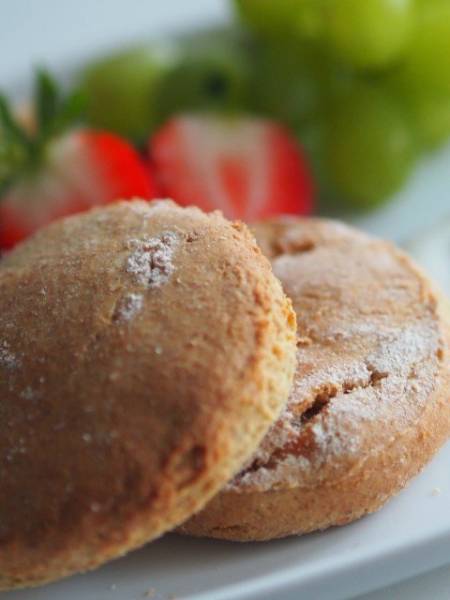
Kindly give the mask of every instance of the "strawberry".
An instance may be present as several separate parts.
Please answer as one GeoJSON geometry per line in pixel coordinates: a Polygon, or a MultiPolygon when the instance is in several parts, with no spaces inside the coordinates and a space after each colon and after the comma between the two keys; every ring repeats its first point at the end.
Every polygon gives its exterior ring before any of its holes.
{"type": "Polygon", "coordinates": [[[313,188],[311,175],[300,147],[284,127],[269,120],[245,117],[222,117],[210,115],[181,115],[169,120],[153,137],[149,143],[150,159],[154,166],[160,192],[183,205],[194,204],[205,210],[221,209],[227,217],[252,221],[282,213],[307,214],[312,210],[313,188]]]}
{"type": "Polygon", "coordinates": [[[46,73],[40,72],[37,77],[35,114],[36,122],[32,132],[22,127],[13,117],[5,99],[0,96],[0,248],[9,249],[42,226],[59,217],[88,209],[94,205],[106,204],[118,199],[127,199],[137,196],[147,198],[154,196],[154,186],[148,171],[135,149],[123,139],[110,133],[82,128],[66,128],[80,112],[80,98],[77,93],[62,99],[53,81],[46,73]]]}

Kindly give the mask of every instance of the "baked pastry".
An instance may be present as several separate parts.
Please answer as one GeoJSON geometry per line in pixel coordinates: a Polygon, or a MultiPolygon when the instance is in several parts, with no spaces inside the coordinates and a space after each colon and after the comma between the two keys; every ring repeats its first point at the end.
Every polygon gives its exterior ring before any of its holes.
{"type": "Polygon", "coordinates": [[[421,470],[450,434],[449,317],[444,300],[432,287],[427,279],[404,254],[388,243],[376,240],[338,223],[316,219],[302,220],[293,218],[269,222],[255,227],[256,237],[293,302],[298,322],[298,362],[295,380],[286,409],[267,435],[257,452],[236,477],[199,513],[182,526],[181,531],[193,535],[238,540],[261,540],[304,533],[350,522],[379,508],[421,470]]]}
{"type": "Polygon", "coordinates": [[[255,449],[287,400],[295,368],[295,315],[268,263],[244,224],[227,222],[218,212],[207,215],[195,208],[183,209],[170,202],[135,202],[118,204],[59,221],[18,247],[0,265],[0,588],[38,584],[96,566],[170,530],[204,505],[232,476],[255,449]]]}

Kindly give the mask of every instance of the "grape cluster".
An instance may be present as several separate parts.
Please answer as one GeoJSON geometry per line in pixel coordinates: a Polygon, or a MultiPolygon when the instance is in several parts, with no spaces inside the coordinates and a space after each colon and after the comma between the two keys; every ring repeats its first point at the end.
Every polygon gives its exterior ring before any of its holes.
{"type": "Polygon", "coordinates": [[[389,198],[405,181],[420,154],[445,142],[450,135],[450,0],[276,0],[234,0],[239,16],[259,41],[257,79],[259,83],[256,104],[257,109],[286,121],[296,132],[308,151],[320,182],[325,203],[364,208],[373,206],[389,198]]]}

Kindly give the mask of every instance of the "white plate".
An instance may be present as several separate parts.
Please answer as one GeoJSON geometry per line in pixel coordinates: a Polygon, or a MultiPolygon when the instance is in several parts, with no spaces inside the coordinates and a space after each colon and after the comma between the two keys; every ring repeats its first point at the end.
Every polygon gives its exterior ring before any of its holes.
{"type": "Polygon", "coordinates": [[[381,511],[354,524],[301,538],[291,538],[272,542],[244,544],[182,538],[172,534],[94,572],[35,590],[4,593],[1,600],[134,600],[144,598],[147,590],[155,590],[153,600],[168,600],[173,597],[179,600],[280,600],[295,598],[330,600],[340,600],[445,564],[450,558],[450,447],[447,447],[409,488],[394,499],[381,511]]]}
{"type": "MultiPolygon", "coordinates": [[[[4,593],[1,600],[137,600],[153,589],[153,600],[241,600],[344,599],[420,573],[450,562],[450,449],[448,445],[413,484],[378,513],[346,527],[308,536],[258,544],[235,544],[215,541],[187,539],[170,535],[97,571],[35,590],[4,593]]],[[[194,4],[179,0],[167,0],[163,3],[113,0],[79,0],[75,3],[61,3],[56,0],[42,0],[33,4],[25,0],[17,0],[4,9],[0,29],[3,51],[0,55],[0,80],[14,82],[27,66],[42,58],[57,67],[62,58],[74,64],[82,57],[147,31],[161,35],[168,29],[226,15],[225,0],[199,0],[194,4]],[[54,18],[63,24],[65,18],[71,27],[45,28],[54,18]],[[144,19],[144,13],[152,11],[152,20],[144,19]]],[[[355,219],[356,224],[376,234],[405,243],[424,228],[434,225],[444,215],[450,213],[450,148],[425,161],[395,202],[369,216],[355,219]]]]}

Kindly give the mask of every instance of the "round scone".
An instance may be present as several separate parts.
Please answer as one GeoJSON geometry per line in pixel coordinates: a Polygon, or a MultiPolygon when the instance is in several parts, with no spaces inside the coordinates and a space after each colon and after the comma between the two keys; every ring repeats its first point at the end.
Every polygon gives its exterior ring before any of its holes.
{"type": "Polygon", "coordinates": [[[0,265],[0,588],[38,584],[96,566],[154,538],[186,519],[220,489],[252,454],[286,402],[295,369],[295,313],[246,226],[226,221],[218,212],[207,215],[195,208],[183,209],[170,202],[135,202],[118,204],[56,222],[11,253],[0,265]]]}
{"type": "Polygon", "coordinates": [[[417,474],[450,434],[450,397],[448,331],[449,313],[444,314],[444,299],[433,291],[428,281],[406,256],[390,244],[376,240],[338,223],[319,220],[284,219],[256,226],[255,233],[263,251],[271,259],[274,271],[293,302],[298,322],[297,372],[287,407],[265,438],[257,452],[236,477],[199,513],[180,528],[184,533],[236,540],[261,540],[308,532],[347,523],[379,508],[417,474]]]}

